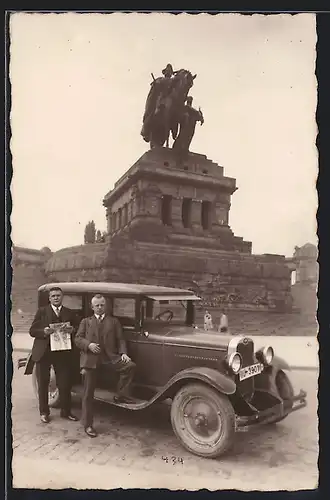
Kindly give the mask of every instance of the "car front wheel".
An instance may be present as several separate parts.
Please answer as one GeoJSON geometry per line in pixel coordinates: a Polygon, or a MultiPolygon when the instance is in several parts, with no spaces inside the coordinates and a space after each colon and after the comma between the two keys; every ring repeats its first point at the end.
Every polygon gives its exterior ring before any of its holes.
{"type": "Polygon", "coordinates": [[[212,388],[205,385],[196,383],[183,386],[174,397],[171,408],[171,421],[174,432],[181,443],[185,448],[196,455],[206,458],[215,458],[224,453],[230,448],[234,440],[235,428],[235,412],[228,398],[212,388]]]}
{"type": "MultiPolygon", "coordinates": [[[[58,388],[56,384],[56,379],[55,372],[53,366],[51,366],[50,375],[50,379],[48,391],[48,395],[49,407],[58,408],[59,406],[59,392],[58,388]]],[[[34,392],[37,399],[38,401],[38,383],[36,373],[36,367],[35,365],[33,371],[32,376],[32,380],[34,392]]]]}

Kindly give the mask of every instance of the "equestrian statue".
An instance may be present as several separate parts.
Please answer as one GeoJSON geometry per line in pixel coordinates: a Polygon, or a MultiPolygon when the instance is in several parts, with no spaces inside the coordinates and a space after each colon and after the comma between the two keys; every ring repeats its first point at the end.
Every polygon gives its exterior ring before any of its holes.
{"type": "Polygon", "coordinates": [[[146,102],[141,133],[144,140],[149,143],[151,148],[164,146],[169,147],[170,134],[174,142],[172,147],[181,155],[188,152],[191,141],[194,134],[197,121],[203,124],[204,120],[203,115],[200,109],[198,111],[192,108],[192,97],[187,95],[191,88],[197,75],[193,75],[190,71],[183,69],[174,71],[170,63],[162,71],[163,77],[154,78],[152,73],[153,80],[151,86],[146,102]]]}

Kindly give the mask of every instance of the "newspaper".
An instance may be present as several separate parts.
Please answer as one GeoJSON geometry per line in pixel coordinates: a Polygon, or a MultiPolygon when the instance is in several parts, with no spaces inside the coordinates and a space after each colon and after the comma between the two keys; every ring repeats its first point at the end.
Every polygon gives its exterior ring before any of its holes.
{"type": "Polygon", "coordinates": [[[56,351],[69,350],[72,348],[71,341],[71,334],[63,331],[63,327],[70,326],[70,322],[64,322],[60,323],[49,324],[50,328],[54,329],[56,331],[50,335],[50,343],[51,351],[56,351]]]}

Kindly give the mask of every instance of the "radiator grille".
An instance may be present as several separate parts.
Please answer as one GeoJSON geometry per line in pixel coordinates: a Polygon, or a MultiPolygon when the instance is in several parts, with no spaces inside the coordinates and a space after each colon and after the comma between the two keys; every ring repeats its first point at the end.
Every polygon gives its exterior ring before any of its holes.
{"type": "MultiPolygon", "coordinates": [[[[241,355],[242,359],[242,367],[246,367],[255,363],[254,352],[254,344],[252,340],[247,338],[243,338],[237,345],[237,351],[241,355]]],[[[239,382],[239,377],[237,377],[237,385],[239,393],[246,399],[252,398],[254,393],[254,377],[250,377],[250,378],[239,382]]]]}

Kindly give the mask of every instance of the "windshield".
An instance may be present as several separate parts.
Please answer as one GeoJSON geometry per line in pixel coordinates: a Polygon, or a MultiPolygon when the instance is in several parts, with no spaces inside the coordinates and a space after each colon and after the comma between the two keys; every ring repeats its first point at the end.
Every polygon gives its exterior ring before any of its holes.
{"type": "Polygon", "coordinates": [[[177,300],[161,300],[161,301],[149,299],[145,303],[145,309],[146,311],[145,320],[149,322],[169,322],[182,325],[186,324],[187,316],[187,301],[177,300]]]}

